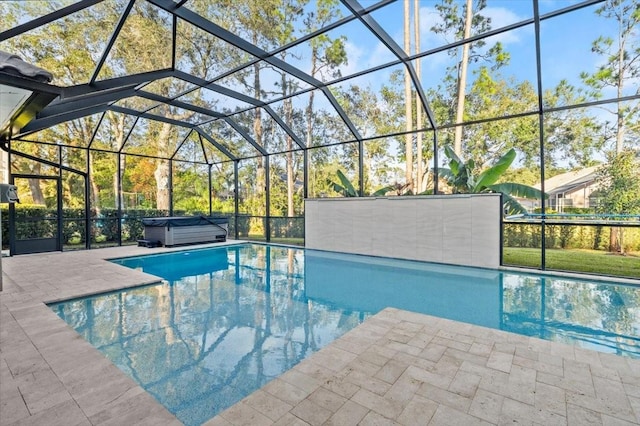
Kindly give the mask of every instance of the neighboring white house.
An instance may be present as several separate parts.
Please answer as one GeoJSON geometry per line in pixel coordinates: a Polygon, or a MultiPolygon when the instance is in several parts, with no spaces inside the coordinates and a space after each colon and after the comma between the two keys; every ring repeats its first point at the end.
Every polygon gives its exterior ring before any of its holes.
{"type": "MultiPolygon", "coordinates": [[[[591,194],[597,190],[596,173],[599,166],[593,166],[564,173],[557,175],[545,180],[544,189],[549,196],[545,205],[561,214],[566,207],[578,207],[583,208],[594,207],[593,202],[590,200],[591,194]]],[[[541,186],[540,183],[532,185],[539,190],[541,186]]],[[[532,208],[540,207],[539,202],[532,208]]]]}

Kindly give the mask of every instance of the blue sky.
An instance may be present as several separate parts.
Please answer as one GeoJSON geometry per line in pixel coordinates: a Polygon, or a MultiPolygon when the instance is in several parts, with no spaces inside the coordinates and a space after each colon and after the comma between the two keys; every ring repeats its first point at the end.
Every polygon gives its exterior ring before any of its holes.
{"type": "MultiPolygon", "coordinates": [[[[542,50],[543,84],[545,88],[552,88],[563,78],[576,85],[580,84],[579,75],[581,71],[592,71],[603,60],[591,52],[591,44],[600,34],[612,34],[615,30],[614,24],[596,16],[595,11],[600,5],[596,5],[542,22],[542,31],[541,42],[542,50]]],[[[514,76],[519,80],[527,80],[535,82],[536,73],[534,35],[533,24],[523,28],[496,36],[489,40],[487,46],[492,45],[496,41],[500,41],[511,56],[510,65],[502,72],[506,76],[514,76]]],[[[394,55],[376,39],[364,30],[348,33],[347,49],[350,61],[349,65],[343,68],[343,74],[394,60],[394,55]]],[[[491,18],[493,29],[531,18],[533,14],[532,0],[488,0],[483,13],[491,18]]],[[[438,18],[435,8],[436,0],[420,0],[421,29],[421,50],[425,51],[452,41],[454,38],[432,33],[430,29],[438,18]]],[[[399,45],[403,47],[403,1],[400,0],[371,14],[399,45]]],[[[422,59],[423,77],[428,86],[426,79],[430,77],[434,81],[439,81],[444,74],[444,70],[452,61],[445,52],[422,59]]],[[[578,3],[568,0],[541,0],[539,13],[543,14],[578,3]]],[[[367,1],[361,3],[366,6],[367,1]]],[[[352,27],[359,25],[354,23],[352,27]]]]}

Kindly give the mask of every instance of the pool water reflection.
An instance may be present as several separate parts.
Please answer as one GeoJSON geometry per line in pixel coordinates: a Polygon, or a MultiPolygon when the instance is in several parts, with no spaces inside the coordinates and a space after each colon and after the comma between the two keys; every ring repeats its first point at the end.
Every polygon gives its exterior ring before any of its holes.
{"type": "Polygon", "coordinates": [[[201,424],[268,382],[385,307],[390,306],[634,357],[640,357],[640,343],[638,336],[640,293],[636,287],[472,268],[457,267],[262,245],[248,244],[116,260],[115,262],[164,277],[164,283],[50,305],[55,312],[187,425],[201,424]]]}

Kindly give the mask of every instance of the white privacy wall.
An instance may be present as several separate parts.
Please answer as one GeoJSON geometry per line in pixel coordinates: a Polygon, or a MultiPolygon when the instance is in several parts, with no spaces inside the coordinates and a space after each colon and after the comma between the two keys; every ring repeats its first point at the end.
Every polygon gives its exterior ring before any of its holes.
{"type": "Polygon", "coordinates": [[[305,247],[315,249],[453,264],[496,268],[500,262],[500,226],[501,206],[499,194],[389,197],[373,198],[322,198],[305,200],[305,247]]]}

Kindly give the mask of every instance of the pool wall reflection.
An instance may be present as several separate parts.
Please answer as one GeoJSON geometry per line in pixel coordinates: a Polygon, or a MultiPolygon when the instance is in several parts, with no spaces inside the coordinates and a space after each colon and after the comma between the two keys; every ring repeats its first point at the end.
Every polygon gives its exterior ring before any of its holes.
{"type": "Polygon", "coordinates": [[[500,272],[493,270],[472,269],[460,268],[454,271],[450,268],[435,264],[427,264],[407,261],[402,263],[402,279],[398,278],[398,266],[384,263],[384,259],[376,259],[373,263],[370,258],[354,255],[338,255],[331,253],[307,251],[305,255],[305,281],[306,295],[311,299],[355,311],[378,312],[388,306],[476,324],[494,328],[500,328],[501,317],[500,313],[501,299],[500,272]]]}

